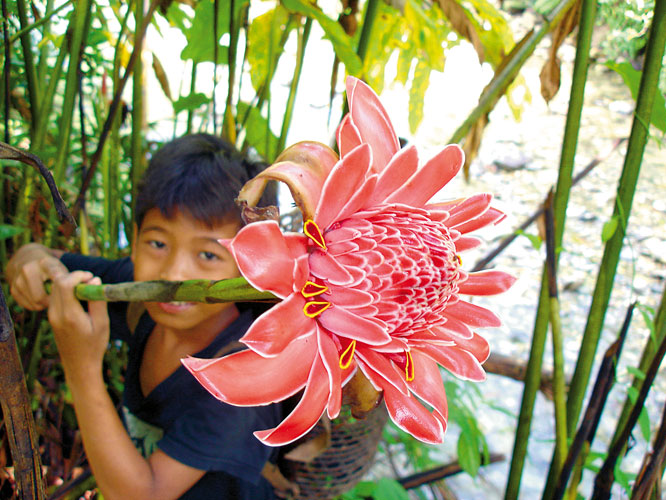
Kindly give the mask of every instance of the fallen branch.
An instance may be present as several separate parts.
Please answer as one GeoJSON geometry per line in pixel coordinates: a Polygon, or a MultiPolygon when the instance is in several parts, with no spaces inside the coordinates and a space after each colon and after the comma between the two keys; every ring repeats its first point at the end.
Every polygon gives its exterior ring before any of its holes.
{"type": "MultiPolygon", "coordinates": [[[[412,489],[441,480],[464,471],[458,461],[413,474],[403,478],[399,478],[398,481],[405,489],[412,489]]],[[[505,460],[505,456],[501,454],[491,453],[487,461],[481,454],[481,465],[487,465],[505,460]]]]}
{"type": "MultiPolygon", "coordinates": [[[[519,381],[524,381],[527,370],[527,362],[522,360],[516,360],[515,358],[493,352],[483,365],[483,367],[487,372],[507,377],[519,381]]],[[[548,400],[552,400],[553,396],[553,375],[552,371],[543,371],[541,377],[540,390],[548,400]]]]}

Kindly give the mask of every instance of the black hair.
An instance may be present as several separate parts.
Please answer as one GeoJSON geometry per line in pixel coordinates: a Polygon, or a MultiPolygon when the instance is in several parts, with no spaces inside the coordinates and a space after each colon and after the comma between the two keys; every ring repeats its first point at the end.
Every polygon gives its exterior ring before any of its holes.
{"type": "MultiPolygon", "coordinates": [[[[237,152],[233,146],[221,138],[209,134],[199,133],[180,137],[162,146],[152,157],[139,185],[135,205],[135,222],[139,228],[147,212],[153,208],[158,208],[163,215],[168,218],[173,216],[176,210],[185,211],[195,219],[211,226],[218,223],[236,220],[242,225],[240,209],[235,203],[235,199],[243,185],[266,167],[265,163],[250,160],[237,152]]],[[[275,189],[267,189],[259,205],[277,205],[275,189]]]]}

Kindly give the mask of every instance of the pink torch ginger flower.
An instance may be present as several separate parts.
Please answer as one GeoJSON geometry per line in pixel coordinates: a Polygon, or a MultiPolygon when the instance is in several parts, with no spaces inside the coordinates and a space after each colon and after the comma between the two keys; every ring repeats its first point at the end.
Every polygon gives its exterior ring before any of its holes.
{"type": "Polygon", "coordinates": [[[460,299],[462,295],[488,295],[501,293],[511,286],[515,278],[497,270],[469,274],[462,270],[459,253],[480,243],[466,234],[503,219],[503,214],[490,206],[491,195],[483,194],[444,203],[427,204],[430,199],[457,174],[464,160],[460,147],[451,144],[421,166],[414,146],[400,149],[396,133],[379,99],[367,85],[351,76],[346,82],[350,111],[339,127],[337,137],[341,160],[325,145],[307,142],[296,144],[283,153],[278,162],[247,184],[240,196],[253,205],[270,178],[287,182],[304,216],[303,234],[283,233],[275,221],[261,221],[245,226],[228,245],[243,275],[255,288],[271,292],[283,300],[256,320],[241,340],[249,349],[216,360],[186,359],[184,364],[213,396],[230,404],[252,406],[281,401],[304,389],[299,405],[276,428],[254,432],[262,442],[278,447],[305,435],[325,412],[334,419],[340,411],[342,388],[359,368],[383,397],[390,416],[398,426],[426,443],[442,443],[447,424],[446,396],[438,364],[464,380],[482,381],[486,376],[481,365],[489,355],[488,342],[473,329],[501,325],[493,312],[460,299]]]}

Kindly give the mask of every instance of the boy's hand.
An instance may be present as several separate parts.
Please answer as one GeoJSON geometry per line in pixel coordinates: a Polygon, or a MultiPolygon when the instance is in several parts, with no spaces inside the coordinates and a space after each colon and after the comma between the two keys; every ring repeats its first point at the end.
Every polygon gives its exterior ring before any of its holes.
{"type": "Polygon", "coordinates": [[[109,321],[106,302],[100,301],[89,301],[87,314],[74,294],[74,287],[80,283],[101,284],[100,279],[85,271],[76,271],[69,273],[65,270],[59,269],[54,266],[50,268],[49,277],[53,283],[48,312],[48,318],[54,332],[56,342],[66,374],[70,376],[85,376],[101,370],[103,357],[109,341],[109,321]]]}
{"type": "Polygon", "coordinates": [[[7,264],[6,277],[10,287],[10,292],[18,304],[27,309],[37,311],[47,308],[49,304],[49,296],[45,289],[44,284],[52,273],[57,271],[68,272],[66,268],[55,255],[55,251],[49,249],[41,245],[35,243],[26,245],[17,251],[7,264]]]}

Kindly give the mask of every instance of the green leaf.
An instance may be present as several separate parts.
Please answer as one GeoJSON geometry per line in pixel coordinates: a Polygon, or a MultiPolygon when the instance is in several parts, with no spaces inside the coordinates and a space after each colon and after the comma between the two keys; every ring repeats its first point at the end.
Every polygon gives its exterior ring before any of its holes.
{"type": "Polygon", "coordinates": [[[646,442],[650,442],[651,438],[651,427],[650,420],[649,416],[645,407],[643,407],[639,416],[638,422],[641,433],[646,442]]]}
{"type": "MultiPolygon", "coordinates": [[[[249,145],[255,148],[259,155],[266,161],[270,163],[277,157],[278,139],[270,129],[266,119],[257,108],[251,106],[245,128],[246,140],[249,145]]],[[[247,112],[249,105],[241,101],[238,106],[238,116],[244,116],[247,112]]]]}
{"type": "Polygon", "coordinates": [[[458,440],[457,449],[459,463],[463,470],[473,477],[476,477],[480,466],[480,452],[477,441],[468,433],[462,432],[458,440]]]}
{"type": "Polygon", "coordinates": [[[636,378],[640,380],[645,380],[645,373],[636,367],[629,366],[626,368],[627,372],[631,374],[636,378]]]}
{"type": "Polygon", "coordinates": [[[351,39],[345,32],[341,25],[336,21],[326,16],[323,12],[313,5],[302,0],[281,0],[284,7],[293,12],[299,13],[311,18],[319,23],[325,33],[325,38],[331,41],[336,55],[345,66],[348,73],[358,77],[362,69],[362,62],[356,53],[351,39]]]}
{"type": "Polygon", "coordinates": [[[649,330],[652,341],[657,345],[657,339],[655,326],[654,321],[655,313],[654,309],[648,306],[641,304],[636,304],[643,318],[645,323],[649,330]]]}
{"type": "Polygon", "coordinates": [[[539,235],[535,234],[528,233],[522,230],[518,230],[517,229],[516,234],[526,237],[530,242],[535,250],[539,250],[540,249],[543,242],[543,241],[539,235]]]}
{"type": "Polygon", "coordinates": [[[177,101],[173,102],[174,113],[176,114],[184,110],[192,110],[210,102],[210,98],[204,94],[200,93],[196,93],[186,96],[180,97],[177,101]]]}
{"type": "Polygon", "coordinates": [[[429,81],[431,69],[428,64],[419,59],[417,62],[412,83],[409,94],[409,114],[408,119],[411,133],[414,134],[423,119],[424,113],[424,107],[425,93],[429,85],[429,81]]]}
{"type": "Polygon", "coordinates": [[[379,500],[410,500],[406,490],[395,479],[387,478],[382,478],[377,481],[376,488],[372,498],[379,500]]]}
{"type": "Polygon", "coordinates": [[[254,19],[248,30],[248,46],[247,59],[251,69],[250,74],[253,88],[258,91],[263,86],[271,71],[275,66],[281,54],[280,43],[282,39],[286,40],[285,31],[288,33],[294,29],[295,23],[289,21],[289,12],[279,4],[276,8],[254,19]]]}
{"type": "MultiPolygon", "coordinates": [[[[626,62],[618,63],[614,61],[609,61],[604,64],[619,74],[622,78],[624,82],[630,89],[633,99],[636,100],[640,84],[641,72],[633,68],[630,62],[626,62]]],[[[656,92],[650,123],[666,134],[666,101],[661,93],[656,92]]]]}
{"type": "Polygon", "coordinates": [[[177,27],[179,29],[184,33],[186,33],[188,24],[191,22],[190,16],[181,8],[181,4],[178,2],[172,2],[169,7],[165,16],[171,26],[177,27]]]}
{"type": "Polygon", "coordinates": [[[379,96],[384,88],[385,69],[392,54],[399,44],[412,48],[412,44],[405,44],[401,43],[402,33],[406,30],[404,18],[399,11],[384,2],[380,2],[377,11],[377,19],[382,21],[374,22],[372,26],[372,31],[366,50],[363,73],[367,82],[379,96]]]}
{"type": "Polygon", "coordinates": [[[0,240],[4,240],[12,237],[25,231],[26,231],[26,228],[19,227],[15,226],[0,224],[0,240]]]}
{"type": "MultiPolygon", "coordinates": [[[[181,53],[181,60],[191,59],[196,62],[214,62],[214,43],[218,43],[218,64],[228,64],[228,46],[219,45],[219,41],[214,41],[214,2],[210,0],[200,0],[197,5],[190,29],[185,33],[188,43],[181,53]]],[[[229,4],[221,1],[217,19],[218,33],[220,37],[228,32],[230,16],[229,4]]],[[[236,8],[234,19],[239,19],[241,12],[248,0],[234,2],[236,8]]]]}
{"type": "Polygon", "coordinates": [[[617,215],[614,215],[611,219],[604,224],[601,235],[602,241],[604,243],[611,239],[611,238],[615,233],[618,227],[619,219],[617,215]]]}

